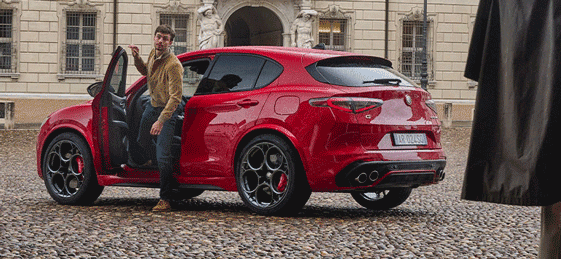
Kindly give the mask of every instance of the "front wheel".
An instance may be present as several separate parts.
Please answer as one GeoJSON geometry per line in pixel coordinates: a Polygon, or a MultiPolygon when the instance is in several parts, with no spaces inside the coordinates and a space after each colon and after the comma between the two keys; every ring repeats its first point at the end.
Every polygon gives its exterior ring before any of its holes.
{"type": "Polygon", "coordinates": [[[103,187],[98,184],[96,173],[93,167],[93,160],[89,147],[83,139],[77,135],[72,133],[62,133],[53,139],[48,146],[42,160],[42,164],[43,178],[47,189],[52,198],[60,204],[73,205],[89,204],[96,200],[102,193],[103,187]]]}
{"type": "Polygon", "coordinates": [[[394,189],[383,190],[372,192],[366,192],[362,191],[352,192],[351,194],[355,201],[366,208],[373,210],[385,210],[393,208],[398,206],[405,202],[410,195],[413,188],[392,188],[394,189]]]}
{"type": "Polygon", "coordinates": [[[237,160],[236,169],[236,178],[238,191],[245,204],[253,211],[262,215],[282,215],[295,214],[305,205],[311,194],[302,165],[296,151],[283,139],[275,135],[267,134],[256,137],[252,140],[244,147],[237,160]]]}

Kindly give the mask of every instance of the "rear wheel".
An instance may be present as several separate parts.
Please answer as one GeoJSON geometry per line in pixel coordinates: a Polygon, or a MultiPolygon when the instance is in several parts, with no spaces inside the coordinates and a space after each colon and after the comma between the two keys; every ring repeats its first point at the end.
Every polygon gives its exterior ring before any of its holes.
{"type": "Polygon", "coordinates": [[[238,191],[245,204],[253,211],[259,214],[266,215],[285,215],[297,213],[305,204],[309,198],[311,193],[299,158],[295,150],[281,138],[275,135],[267,134],[256,137],[252,140],[244,147],[237,160],[236,171],[236,178],[238,191]]]}
{"type": "Polygon", "coordinates": [[[42,164],[43,178],[47,189],[52,198],[59,203],[73,205],[91,203],[97,199],[103,191],[103,187],[98,184],[96,174],[93,165],[93,161],[89,147],[83,139],[77,135],[72,133],[62,133],[53,139],[49,145],[42,160],[42,164]]]}
{"type": "Polygon", "coordinates": [[[369,209],[376,210],[386,210],[400,205],[407,200],[411,193],[412,188],[395,188],[393,189],[383,190],[372,192],[352,192],[351,194],[355,201],[361,205],[369,209]]]}

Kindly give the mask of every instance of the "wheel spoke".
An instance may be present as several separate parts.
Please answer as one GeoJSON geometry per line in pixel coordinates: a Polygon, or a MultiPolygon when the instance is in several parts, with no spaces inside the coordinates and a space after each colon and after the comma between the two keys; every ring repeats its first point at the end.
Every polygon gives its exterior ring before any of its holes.
{"type": "Polygon", "coordinates": [[[256,203],[262,206],[266,207],[271,204],[274,200],[272,198],[272,194],[271,187],[267,184],[269,183],[263,182],[265,183],[260,184],[256,190],[253,197],[256,203]]]}
{"type": "Polygon", "coordinates": [[[272,146],[267,150],[266,154],[265,165],[266,165],[268,170],[273,171],[279,170],[285,163],[284,162],[285,159],[282,153],[276,146],[272,146]]]}
{"type": "Polygon", "coordinates": [[[265,156],[265,154],[263,150],[259,146],[255,146],[251,149],[250,149],[244,161],[249,169],[256,171],[261,170],[263,167],[265,156]]]}
{"type": "Polygon", "coordinates": [[[49,152],[47,167],[50,173],[54,173],[59,171],[61,169],[61,165],[62,161],[59,153],[54,151],[50,153],[49,152]]]}
{"type": "Polygon", "coordinates": [[[65,190],[65,191],[69,196],[73,195],[78,191],[81,184],[81,183],[76,176],[69,174],[65,180],[65,186],[64,184],[65,190]]]}
{"type": "Polygon", "coordinates": [[[242,172],[241,176],[243,180],[244,184],[243,186],[244,190],[247,194],[253,194],[256,190],[257,188],[260,184],[260,178],[257,172],[252,170],[248,170],[243,172],[242,172]]]}

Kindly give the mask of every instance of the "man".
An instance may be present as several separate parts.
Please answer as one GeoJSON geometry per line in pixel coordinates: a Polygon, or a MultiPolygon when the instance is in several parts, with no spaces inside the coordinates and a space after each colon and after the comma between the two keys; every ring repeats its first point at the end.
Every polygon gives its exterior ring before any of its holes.
{"type": "MultiPolygon", "coordinates": [[[[177,108],[181,101],[182,97],[182,86],[183,68],[180,62],[174,54],[170,53],[169,48],[172,45],[175,34],[174,30],[168,25],[161,25],[156,28],[154,36],[154,48],[151,52],[146,63],[142,59],[139,54],[139,49],[134,44],[130,46],[137,70],[143,75],[147,76],[148,88],[151,98],[141,118],[139,133],[137,141],[149,155],[149,159],[154,157],[152,148],[151,148],[152,136],[157,136],[155,155],[160,175],[160,200],[157,205],[153,208],[153,211],[170,211],[171,207],[170,202],[173,185],[175,180],[173,176],[174,165],[171,150],[171,145],[178,114],[177,108]]],[[[151,159],[145,164],[150,165],[151,159]]]]}

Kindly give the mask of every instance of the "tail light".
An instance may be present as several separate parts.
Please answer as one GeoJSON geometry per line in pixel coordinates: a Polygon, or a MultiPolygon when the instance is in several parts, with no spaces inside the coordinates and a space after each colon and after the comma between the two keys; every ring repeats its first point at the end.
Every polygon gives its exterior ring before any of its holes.
{"type": "Polygon", "coordinates": [[[429,100],[425,101],[425,102],[427,106],[428,107],[436,113],[437,113],[436,103],[432,100],[429,100]]]}
{"type": "Polygon", "coordinates": [[[310,105],[314,107],[329,107],[343,111],[353,113],[358,113],[373,109],[379,107],[383,104],[383,101],[379,99],[368,98],[356,97],[332,97],[328,98],[315,98],[309,100],[310,105]]]}

